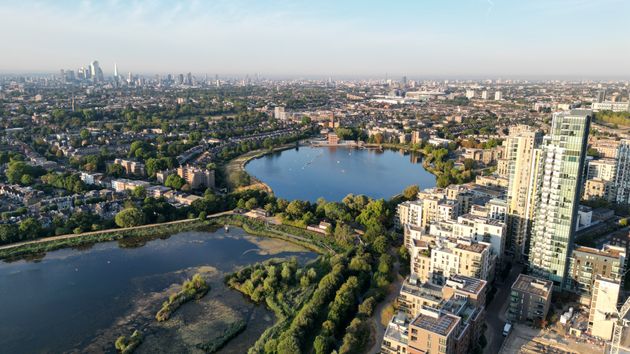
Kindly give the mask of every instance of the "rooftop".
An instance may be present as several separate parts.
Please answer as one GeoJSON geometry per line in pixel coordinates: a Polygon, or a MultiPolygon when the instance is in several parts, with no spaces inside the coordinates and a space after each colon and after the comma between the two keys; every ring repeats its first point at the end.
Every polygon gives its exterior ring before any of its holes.
{"type": "Polygon", "coordinates": [[[412,321],[411,325],[442,336],[448,336],[451,331],[453,330],[460,320],[460,317],[450,314],[446,314],[439,311],[432,310],[434,311],[430,315],[429,311],[424,311],[412,321]]]}
{"type": "Polygon", "coordinates": [[[574,252],[578,252],[587,253],[598,256],[607,257],[611,257],[618,258],[622,256],[625,257],[625,248],[608,245],[605,245],[601,250],[599,249],[583,246],[577,246],[574,250],[574,252]]]}
{"type": "Polygon", "coordinates": [[[478,294],[486,287],[487,281],[476,278],[460,275],[454,275],[447,280],[446,285],[460,290],[466,292],[473,294],[478,294]]]}
{"type": "Polygon", "coordinates": [[[533,277],[521,273],[512,286],[512,290],[516,290],[521,292],[525,292],[546,298],[550,296],[552,291],[553,283],[552,281],[533,277]]]}
{"type": "Polygon", "coordinates": [[[458,242],[456,246],[455,247],[456,249],[460,249],[477,253],[481,253],[485,250],[486,250],[488,246],[484,244],[476,243],[470,243],[470,244],[458,242]]]}

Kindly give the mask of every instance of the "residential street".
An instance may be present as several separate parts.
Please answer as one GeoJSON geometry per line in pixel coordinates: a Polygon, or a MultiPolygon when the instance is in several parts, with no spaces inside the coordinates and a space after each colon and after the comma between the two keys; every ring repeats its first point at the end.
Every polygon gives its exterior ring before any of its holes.
{"type": "Polygon", "coordinates": [[[498,354],[505,337],[501,336],[506,319],[505,318],[505,312],[507,308],[509,294],[511,286],[523,269],[523,265],[516,263],[512,267],[509,276],[503,283],[504,284],[497,285],[497,292],[494,298],[490,304],[486,309],[486,323],[488,327],[485,333],[488,343],[484,351],[487,354],[498,354]]]}

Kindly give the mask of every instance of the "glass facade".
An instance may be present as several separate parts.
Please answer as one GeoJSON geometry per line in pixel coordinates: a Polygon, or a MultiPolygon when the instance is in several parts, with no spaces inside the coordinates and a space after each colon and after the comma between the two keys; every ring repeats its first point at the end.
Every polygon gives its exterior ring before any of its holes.
{"type": "Polygon", "coordinates": [[[555,286],[559,288],[564,287],[568,268],[568,262],[571,252],[575,230],[581,183],[587,145],[587,140],[592,112],[583,110],[573,110],[573,111],[554,114],[549,135],[544,138],[542,146],[538,152],[541,158],[535,160],[539,165],[534,179],[536,195],[533,199],[534,214],[532,232],[530,241],[529,264],[534,275],[553,281],[555,286]]]}

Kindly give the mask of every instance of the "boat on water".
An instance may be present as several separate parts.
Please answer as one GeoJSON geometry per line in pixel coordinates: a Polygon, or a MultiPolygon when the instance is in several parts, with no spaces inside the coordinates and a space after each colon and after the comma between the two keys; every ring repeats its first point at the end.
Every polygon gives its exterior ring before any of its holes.
{"type": "Polygon", "coordinates": [[[226,232],[229,232],[229,225],[225,224],[227,225],[224,225],[224,228],[226,232]]]}

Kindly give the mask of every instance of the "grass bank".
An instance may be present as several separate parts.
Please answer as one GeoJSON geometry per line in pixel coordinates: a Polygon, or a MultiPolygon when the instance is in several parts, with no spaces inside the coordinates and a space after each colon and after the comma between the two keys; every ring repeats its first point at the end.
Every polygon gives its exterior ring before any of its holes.
{"type": "Polygon", "coordinates": [[[249,176],[245,170],[245,165],[250,161],[257,158],[273,153],[293,148],[297,145],[294,143],[288,143],[290,144],[285,144],[272,149],[260,149],[248,152],[231,160],[226,164],[222,166],[222,174],[225,176],[228,187],[232,190],[253,188],[262,189],[272,194],[272,190],[268,185],[263,182],[258,180],[252,176],[249,176]],[[239,187],[241,184],[239,180],[243,173],[247,174],[250,179],[250,185],[239,187]]]}
{"type": "Polygon", "coordinates": [[[146,225],[133,228],[105,230],[74,235],[69,235],[46,238],[18,244],[4,246],[0,251],[0,259],[7,260],[14,260],[24,258],[41,256],[50,251],[65,248],[76,248],[90,245],[101,242],[118,241],[120,242],[121,247],[135,247],[140,246],[151,240],[175,233],[192,230],[201,229],[210,223],[201,221],[196,218],[160,224],[146,225]]]}
{"type": "Polygon", "coordinates": [[[318,253],[326,253],[330,252],[335,253],[345,251],[342,247],[336,244],[328,237],[324,235],[296,227],[287,225],[278,225],[264,222],[264,221],[247,217],[242,215],[233,214],[227,215],[212,219],[211,223],[218,225],[216,226],[230,225],[242,228],[248,233],[253,235],[280,239],[289,242],[296,244],[318,253]]]}
{"type": "Polygon", "coordinates": [[[210,288],[209,286],[199,273],[196,273],[192,278],[185,281],[182,286],[182,289],[178,292],[169,296],[168,300],[163,303],[162,307],[158,312],[155,317],[158,322],[160,322],[168,320],[172,314],[181,306],[185,303],[195,299],[199,299],[206,295],[210,288]]]}

